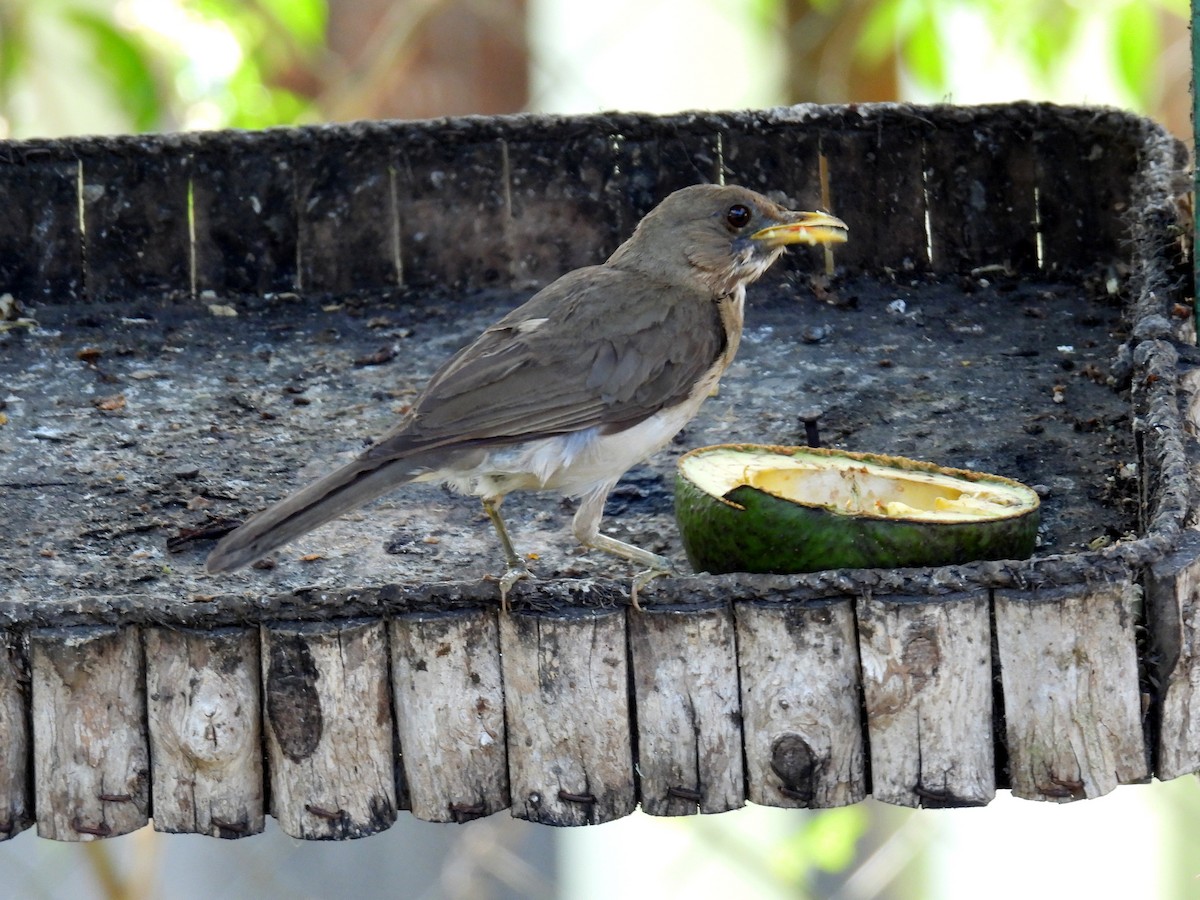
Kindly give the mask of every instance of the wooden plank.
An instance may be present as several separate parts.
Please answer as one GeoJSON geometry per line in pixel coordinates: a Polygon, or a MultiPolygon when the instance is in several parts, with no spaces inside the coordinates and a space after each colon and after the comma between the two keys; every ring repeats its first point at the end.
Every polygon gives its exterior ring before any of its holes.
{"type": "Polygon", "coordinates": [[[858,632],[870,751],[872,794],[877,800],[905,806],[944,807],[986,805],[995,795],[990,597],[984,592],[931,597],[861,597],[858,603],[858,632]]]}
{"type": "Polygon", "coordinates": [[[145,143],[83,159],[83,214],[87,295],[95,299],[128,302],[131,297],[188,294],[191,290],[191,256],[188,201],[190,159],[188,150],[177,143],[145,143]]]}
{"type": "Polygon", "coordinates": [[[996,624],[1012,793],[1018,797],[1062,802],[1102,796],[1121,784],[1141,782],[1149,777],[1146,742],[1143,734],[1135,632],[1137,593],[1129,580],[1116,584],[1030,590],[996,590],[994,596],[996,624]]]}
{"type": "Polygon", "coordinates": [[[721,812],[745,805],[745,786],[735,630],[732,610],[727,606],[704,609],[672,609],[668,607],[651,607],[630,619],[630,644],[637,716],[637,766],[642,810],[650,815],[678,815],[721,812]]]}
{"type": "Polygon", "coordinates": [[[514,817],[551,825],[597,824],[630,814],[637,804],[634,786],[624,610],[571,609],[558,612],[513,612],[500,617],[500,638],[507,713],[509,773],[514,817]]]}
{"type": "Polygon", "coordinates": [[[837,128],[821,131],[821,151],[827,160],[830,190],[830,207],[848,226],[851,240],[837,248],[838,265],[851,273],[877,273],[884,268],[905,272],[930,270],[925,219],[923,146],[927,130],[916,117],[889,117],[885,122],[865,118],[857,128],[837,128]]]}
{"type": "Polygon", "coordinates": [[[266,140],[249,144],[224,133],[197,147],[193,161],[192,187],[195,241],[195,275],[197,292],[212,291],[219,295],[260,295],[298,290],[297,245],[298,235],[294,169],[288,152],[266,140]]]}
{"type": "Polygon", "coordinates": [[[20,634],[6,630],[0,634],[0,840],[7,840],[29,827],[34,822],[34,804],[30,780],[31,745],[28,665],[21,648],[20,634]]]}
{"type": "Polygon", "coordinates": [[[513,279],[516,286],[540,286],[575,268],[602,263],[629,234],[617,230],[621,219],[611,207],[612,182],[616,176],[612,139],[604,132],[590,130],[582,134],[563,135],[557,140],[504,142],[512,230],[519,238],[513,240],[513,279]]]}
{"type": "Polygon", "coordinates": [[[809,603],[765,603],[741,602],[735,605],[748,791],[747,800],[769,806],[822,808],[846,805],[863,800],[867,792],[858,651],[852,600],[843,599],[809,603]]]}
{"type": "Polygon", "coordinates": [[[301,143],[294,154],[299,263],[298,287],[305,293],[342,295],[357,292],[375,292],[400,286],[402,280],[392,147],[372,132],[355,132],[352,137],[339,132],[310,134],[310,140],[301,143]]]}
{"type": "Polygon", "coordinates": [[[407,613],[399,616],[391,622],[392,667],[397,727],[412,814],[422,820],[440,822],[462,822],[489,815],[510,806],[507,759],[504,697],[499,651],[499,631],[495,609],[453,613],[407,613]]]}
{"type": "Polygon", "coordinates": [[[265,822],[262,754],[261,699],[258,629],[226,628],[212,630],[152,628],[145,632],[148,713],[155,831],[197,833],[224,838],[238,838],[262,832],[265,822]]]}
{"type": "Polygon", "coordinates": [[[1128,215],[1138,163],[1137,140],[1130,140],[1127,131],[1132,127],[1126,118],[1116,113],[1074,113],[1071,117],[1052,107],[1040,115],[1033,139],[1037,157],[1038,205],[1044,269],[1051,272],[1073,272],[1128,259],[1130,250],[1128,215]]]}
{"type": "Polygon", "coordinates": [[[41,159],[35,149],[5,157],[5,151],[0,151],[0,197],[4,197],[4,211],[0,218],[0,293],[11,293],[18,302],[27,303],[45,300],[60,302],[80,299],[84,290],[83,248],[79,212],[79,163],[74,159],[41,159]]]}
{"type": "Polygon", "coordinates": [[[34,774],[38,836],[56,840],[85,841],[128,833],[147,825],[149,805],[149,755],[145,719],[145,689],[142,645],[137,628],[85,627],[37,629],[30,635],[34,750],[34,774]]]}
{"type": "Polygon", "coordinates": [[[408,287],[453,290],[493,286],[506,287],[510,285],[512,265],[510,225],[511,211],[507,197],[506,166],[503,143],[497,139],[460,143],[445,143],[426,133],[409,133],[397,148],[395,160],[399,237],[403,283],[408,287]]]}
{"type": "Polygon", "coordinates": [[[1038,272],[1037,205],[1035,199],[1037,172],[1030,124],[1024,117],[997,115],[964,117],[956,129],[943,124],[925,146],[926,190],[929,213],[932,266],[936,272],[966,273],[978,268],[999,267],[1004,271],[1029,274],[1038,272]]]}
{"type": "Polygon", "coordinates": [[[1200,683],[1200,532],[1188,529],[1172,553],[1149,567],[1145,581],[1147,616],[1150,644],[1148,656],[1154,666],[1154,680],[1158,687],[1159,707],[1155,776],[1165,780],[1200,771],[1200,716],[1192,714],[1200,700],[1197,690],[1200,683]]]}
{"type": "Polygon", "coordinates": [[[362,837],[387,829],[395,821],[397,804],[386,630],[381,620],[346,620],[339,622],[280,624],[263,628],[262,637],[266,748],[270,783],[271,811],[284,831],[293,837],[324,840],[362,837]]]}

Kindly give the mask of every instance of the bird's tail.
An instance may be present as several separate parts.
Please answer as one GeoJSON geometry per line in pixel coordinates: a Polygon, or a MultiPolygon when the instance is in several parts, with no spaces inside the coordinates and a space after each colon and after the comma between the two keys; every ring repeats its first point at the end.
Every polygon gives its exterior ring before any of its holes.
{"type": "Polygon", "coordinates": [[[307,532],[414,479],[423,469],[411,459],[372,459],[366,456],[355,460],[255,515],[221,540],[206,560],[207,572],[218,573],[234,570],[254,561],[307,532]]]}

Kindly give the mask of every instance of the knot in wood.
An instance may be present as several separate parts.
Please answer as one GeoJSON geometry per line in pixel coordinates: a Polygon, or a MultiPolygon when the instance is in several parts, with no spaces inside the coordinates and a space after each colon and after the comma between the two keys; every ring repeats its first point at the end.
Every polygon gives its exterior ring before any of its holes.
{"type": "Polygon", "coordinates": [[[810,803],[815,794],[814,784],[818,759],[811,747],[803,737],[794,733],[785,733],[776,738],[772,744],[771,769],[782,781],[781,792],[787,796],[805,803],[810,803]]]}

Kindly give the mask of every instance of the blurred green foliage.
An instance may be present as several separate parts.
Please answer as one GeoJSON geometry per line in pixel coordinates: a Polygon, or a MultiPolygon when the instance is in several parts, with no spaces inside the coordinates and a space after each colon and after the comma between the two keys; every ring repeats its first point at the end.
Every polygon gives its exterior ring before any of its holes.
{"type": "MultiPolygon", "coordinates": [[[[981,19],[997,44],[1022,61],[1041,82],[1053,83],[1069,60],[1068,52],[1094,23],[1102,22],[1108,58],[1096,61],[1097,67],[1111,67],[1121,88],[1128,94],[1132,105],[1144,112],[1152,111],[1158,77],[1157,63],[1166,25],[1176,19],[1180,29],[1187,27],[1189,0],[1097,0],[1091,4],[1075,0],[880,0],[872,3],[858,37],[857,50],[867,62],[876,63],[896,52],[912,76],[925,88],[941,96],[952,90],[945,73],[952,42],[948,27],[953,13],[965,11],[981,19]]],[[[830,15],[854,0],[811,0],[813,7],[830,15]]]]}
{"type": "MultiPolygon", "coordinates": [[[[317,121],[346,113],[335,99],[359,83],[344,71],[345,62],[327,50],[328,0],[0,0],[0,134],[26,135],[44,125],[44,104],[62,102],[70,87],[46,91],[47,72],[62,79],[84,79],[104,90],[100,101],[116,110],[112,125],[116,130],[144,131],[204,127],[259,127],[317,121]],[[83,60],[65,51],[68,43],[82,48],[83,60]]],[[[1171,29],[1186,27],[1189,0],[804,0],[803,7],[816,17],[849,30],[855,53],[869,65],[901,63],[916,85],[934,97],[954,98],[951,60],[963,15],[971,17],[1008,56],[1018,59],[1047,96],[1082,39],[1099,31],[1105,58],[1094,61],[1125,94],[1131,107],[1153,115],[1162,84],[1160,56],[1171,29]]],[[[747,0],[741,14],[748,27],[778,30],[784,4],[800,0],[747,0]]],[[[65,125],[74,121],[64,104],[65,125]]]]}
{"type": "Polygon", "coordinates": [[[85,56],[79,71],[104,85],[106,99],[123,115],[132,131],[163,130],[193,126],[256,127],[313,120],[319,80],[314,77],[325,55],[326,0],[0,0],[0,112],[14,134],[25,131],[16,95],[34,79],[35,57],[73,43],[81,46],[85,56]]]}

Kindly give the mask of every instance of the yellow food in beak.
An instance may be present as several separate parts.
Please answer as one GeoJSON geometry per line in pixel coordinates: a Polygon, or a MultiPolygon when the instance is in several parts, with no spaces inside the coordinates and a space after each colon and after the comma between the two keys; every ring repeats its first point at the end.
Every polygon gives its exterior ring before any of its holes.
{"type": "Polygon", "coordinates": [[[796,218],[788,222],[769,226],[754,233],[750,238],[773,247],[794,244],[821,245],[847,242],[848,229],[845,223],[833,216],[822,212],[800,212],[795,214],[796,218]]]}

